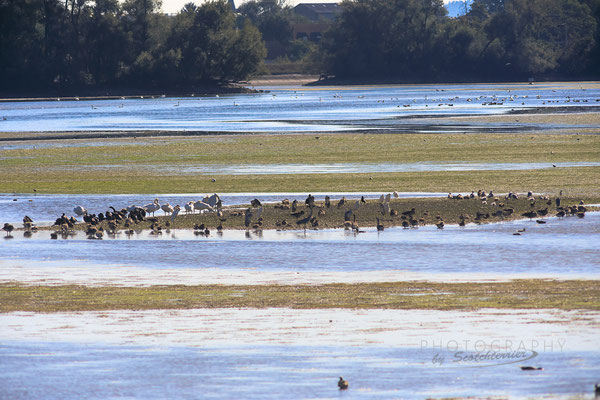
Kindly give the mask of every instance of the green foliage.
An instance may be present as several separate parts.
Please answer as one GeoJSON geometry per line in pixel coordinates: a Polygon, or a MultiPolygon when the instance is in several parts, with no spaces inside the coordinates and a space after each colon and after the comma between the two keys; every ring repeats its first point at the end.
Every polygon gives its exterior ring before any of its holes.
{"type": "Polygon", "coordinates": [[[0,64],[1,88],[10,92],[76,89],[88,86],[119,86],[123,84],[145,88],[152,86],[185,86],[198,83],[243,80],[256,71],[263,59],[265,50],[258,30],[250,24],[236,25],[236,17],[225,0],[205,2],[202,6],[186,5],[179,14],[173,17],[160,13],[161,1],[153,0],[0,0],[0,64]]]}
{"type": "Polygon", "coordinates": [[[391,77],[409,80],[522,79],[532,76],[551,74],[569,77],[578,76],[586,72],[597,76],[600,71],[600,54],[598,26],[600,19],[600,0],[476,0],[468,14],[459,18],[445,18],[442,1],[391,0],[346,0],[343,4],[343,12],[337,23],[328,34],[321,47],[322,56],[328,72],[340,77],[391,77]]]}

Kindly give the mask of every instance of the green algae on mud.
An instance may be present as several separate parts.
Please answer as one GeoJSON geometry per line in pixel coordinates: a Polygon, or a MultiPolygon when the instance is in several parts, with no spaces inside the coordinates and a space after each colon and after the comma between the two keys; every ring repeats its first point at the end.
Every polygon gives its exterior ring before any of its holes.
{"type": "Polygon", "coordinates": [[[194,286],[176,285],[137,287],[95,287],[74,285],[42,286],[32,286],[15,283],[0,284],[0,312],[4,313],[17,311],[52,312],[120,310],[219,308],[284,308],[307,309],[333,308],[376,309],[470,310],[483,308],[498,309],[531,309],[600,310],[600,288],[596,281],[578,280],[559,281],[553,280],[529,279],[500,282],[441,283],[421,281],[407,282],[304,285],[210,285],[194,286]]]}
{"type": "Polygon", "coordinates": [[[536,163],[597,162],[600,158],[600,135],[501,134],[437,135],[411,134],[319,134],[317,140],[315,135],[224,135],[193,138],[155,138],[114,140],[113,145],[102,145],[94,140],[76,141],[84,147],[34,148],[3,150],[0,164],[0,193],[32,193],[34,188],[39,193],[81,194],[148,193],[259,192],[395,191],[464,192],[493,185],[497,191],[515,190],[519,191],[556,192],[560,190],[580,194],[600,194],[598,182],[600,167],[578,167],[531,170],[426,171],[422,172],[295,174],[259,175],[255,174],[210,176],[177,171],[193,165],[221,165],[351,163],[429,163],[536,163]],[[95,143],[94,147],[85,147],[87,143],[95,143]]]}

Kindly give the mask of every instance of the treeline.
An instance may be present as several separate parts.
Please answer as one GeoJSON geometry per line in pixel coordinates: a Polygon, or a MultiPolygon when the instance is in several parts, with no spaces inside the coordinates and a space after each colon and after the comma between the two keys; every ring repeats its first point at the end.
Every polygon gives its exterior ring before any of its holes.
{"type": "Polygon", "coordinates": [[[84,88],[180,89],[244,80],[261,70],[266,53],[264,41],[281,52],[287,60],[311,65],[311,71],[326,73],[340,78],[415,81],[519,80],[546,77],[558,79],[594,78],[600,76],[600,0],[475,0],[467,14],[458,18],[449,18],[442,0],[343,0],[341,13],[318,45],[292,39],[292,25],[300,20],[282,0],[252,0],[244,3],[235,14],[226,0],[210,0],[199,6],[189,3],[175,17],[160,13],[160,0],[0,0],[0,93],[47,92],[54,89],[75,91],[84,88]]]}
{"type": "Polygon", "coordinates": [[[321,46],[322,68],[339,78],[389,78],[408,81],[461,80],[522,80],[531,77],[549,77],[557,79],[596,77],[600,76],[600,0],[475,0],[467,14],[458,18],[448,18],[442,0],[344,0],[342,14],[329,32],[321,46]]]}
{"type": "Polygon", "coordinates": [[[160,12],[160,0],[0,0],[0,91],[11,92],[19,91],[42,92],[52,89],[78,89],[88,87],[122,87],[148,89],[156,87],[189,88],[194,85],[204,85],[245,79],[257,70],[265,55],[265,48],[259,32],[250,22],[239,21],[226,1],[209,1],[200,6],[188,4],[175,16],[168,16],[160,12]]]}

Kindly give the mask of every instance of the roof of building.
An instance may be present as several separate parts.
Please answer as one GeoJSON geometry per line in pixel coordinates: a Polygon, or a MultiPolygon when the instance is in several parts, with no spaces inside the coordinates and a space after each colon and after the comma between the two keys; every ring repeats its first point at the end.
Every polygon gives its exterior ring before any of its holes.
{"type": "Polygon", "coordinates": [[[317,13],[322,14],[335,13],[340,11],[340,6],[335,3],[299,3],[295,8],[303,8],[308,9],[317,13]]]}

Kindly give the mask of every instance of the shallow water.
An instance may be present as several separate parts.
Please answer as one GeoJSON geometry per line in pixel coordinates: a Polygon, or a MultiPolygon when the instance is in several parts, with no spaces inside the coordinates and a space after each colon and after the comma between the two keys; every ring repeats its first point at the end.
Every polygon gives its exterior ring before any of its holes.
{"type": "Polygon", "coordinates": [[[125,165],[121,164],[95,165],[88,165],[76,167],[71,166],[45,167],[50,171],[100,171],[109,172],[116,169],[122,171],[130,170],[140,173],[147,171],[152,174],[203,175],[211,176],[230,175],[261,175],[316,174],[340,174],[414,172],[437,171],[507,171],[600,166],[600,162],[596,162],[516,163],[484,163],[462,162],[447,163],[429,162],[417,162],[415,163],[343,163],[321,164],[222,164],[170,165],[161,164],[160,172],[156,172],[156,165],[146,164],[125,165]]]}
{"type": "Polygon", "coordinates": [[[141,398],[192,398],[333,398],[341,396],[352,398],[404,398],[490,396],[521,398],[550,394],[555,397],[579,393],[590,394],[600,369],[600,355],[595,345],[600,318],[598,313],[549,310],[492,310],[469,312],[405,310],[363,310],[215,309],[209,310],[120,311],[45,314],[13,313],[0,315],[0,333],[4,338],[0,351],[3,367],[0,371],[0,394],[15,399],[136,397],[141,398]],[[526,349],[527,357],[536,352],[537,356],[525,362],[522,357],[510,358],[511,364],[456,362],[458,350],[463,355],[486,351],[509,352],[519,348],[526,349]],[[342,393],[337,390],[336,383],[340,374],[350,381],[350,390],[342,393]],[[520,371],[519,365],[543,366],[544,371],[520,371]],[[432,362],[435,355],[446,357],[442,364],[432,362]]]}
{"type": "MultiPolygon", "coordinates": [[[[6,281],[17,275],[27,281],[27,270],[31,268],[30,280],[43,280],[44,271],[47,279],[60,280],[56,267],[70,270],[70,275],[93,282],[95,274],[102,275],[113,268],[115,282],[119,281],[119,270],[123,267],[136,267],[135,274],[143,274],[144,270],[170,271],[176,282],[178,269],[182,272],[181,278],[187,282],[194,282],[212,272],[225,284],[229,273],[236,275],[242,271],[310,274],[380,272],[384,281],[390,271],[396,274],[394,280],[401,279],[404,271],[409,279],[414,274],[490,274],[499,277],[525,274],[567,278],[575,276],[598,280],[600,263],[600,213],[588,213],[585,218],[549,218],[544,226],[530,220],[462,227],[448,225],[443,231],[431,226],[414,229],[390,228],[378,233],[373,227],[358,235],[343,230],[295,231],[266,231],[259,233],[240,231],[225,231],[221,234],[213,232],[209,237],[197,236],[190,230],[175,230],[154,236],[144,232],[130,236],[121,234],[101,240],[87,240],[82,233],[71,239],[50,240],[48,231],[35,233],[31,239],[23,238],[21,232],[13,233],[14,239],[4,239],[0,251],[1,280],[6,281]],[[522,228],[527,229],[520,237],[511,233],[522,228]],[[200,274],[196,279],[189,280],[195,270],[200,274]]],[[[132,271],[123,269],[128,281],[133,280],[129,275],[132,271]]]]}
{"type": "MultiPolygon", "coordinates": [[[[409,129],[439,132],[461,132],[469,129],[469,124],[431,128],[414,121],[406,122],[404,118],[423,115],[474,115],[503,113],[516,109],[551,106],[596,106],[600,97],[600,85],[585,82],[579,85],[554,83],[533,85],[415,85],[391,86],[270,88],[270,93],[226,95],[218,97],[154,98],[118,100],[20,102],[0,103],[0,115],[7,120],[0,120],[0,132],[110,131],[125,131],[142,130],[159,131],[241,132],[258,133],[343,132],[374,130],[380,131],[409,129]],[[481,105],[486,102],[503,103],[496,105],[481,105]]],[[[499,128],[511,130],[511,124],[496,124],[488,127],[492,130],[499,128]]]]}

